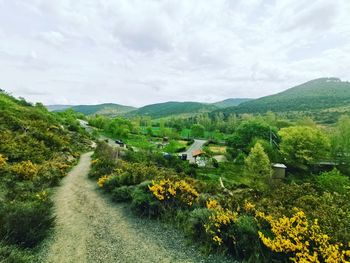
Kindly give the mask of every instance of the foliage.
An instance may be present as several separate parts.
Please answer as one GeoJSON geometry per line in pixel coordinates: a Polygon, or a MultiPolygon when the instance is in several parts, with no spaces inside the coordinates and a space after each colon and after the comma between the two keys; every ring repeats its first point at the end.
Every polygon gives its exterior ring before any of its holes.
{"type": "Polygon", "coordinates": [[[245,169],[247,174],[253,175],[256,179],[262,178],[266,178],[271,175],[271,166],[270,161],[267,155],[264,151],[264,149],[260,143],[256,143],[245,160],[245,169]]]}
{"type": "Polygon", "coordinates": [[[256,218],[265,220],[270,224],[273,237],[269,237],[259,230],[259,236],[264,244],[266,246],[275,252],[284,253],[290,256],[291,261],[296,262],[345,262],[350,260],[350,248],[346,248],[346,246],[340,243],[335,244],[331,242],[330,237],[322,232],[317,220],[310,222],[307,219],[304,212],[298,210],[291,218],[284,216],[275,220],[272,216],[259,212],[256,213],[256,218]]]}
{"type": "Polygon", "coordinates": [[[166,206],[179,207],[183,207],[183,203],[188,206],[192,206],[197,199],[199,194],[195,188],[188,182],[184,180],[177,180],[163,179],[157,182],[152,181],[152,186],[149,186],[149,189],[152,193],[162,204],[166,204],[166,206]]]}
{"type": "Polygon", "coordinates": [[[12,244],[20,245],[26,247],[33,247],[39,243],[48,234],[48,230],[53,226],[54,218],[51,212],[52,203],[39,193],[35,200],[31,201],[23,200],[25,201],[13,201],[6,204],[2,204],[0,208],[0,221],[1,225],[0,234],[1,238],[12,244]]]}
{"type": "Polygon", "coordinates": [[[309,166],[315,164],[328,156],[328,154],[330,147],[330,143],[329,139],[326,134],[319,129],[305,126],[295,126],[293,127],[283,128],[277,133],[281,136],[280,150],[288,165],[299,168],[305,169],[309,166]]]}
{"type": "Polygon", "coordinates": [[[350,189],[350,181],[349,177],[342,175],[338,170],[334,169],[333,170],[329,172],[325,172],[318,176],[316,180],[318,184],[324,191],[335,192],[342,194],[346,194],[350,189]]]}
{"type": "Polygon", "coordinates": [[[18,100],[4,93],[0,93],[0,200],[0,238],[3,242],[0,246],[0,262],[31,262],[32,250],[24,250],[25,247],[34,248],[45,238],[54,222],[49,192],[49,188],[58,184],[59,180],[63,177],[79,155],[80,151],[87,149],[88,137],[85,131],[81,129],[77,122],[75,113],[67,112],[58,114],[48,112],[42,104],[38,103],[34,105],[27,103],[24,99],[18,100]],[[13,248],[13,253],[8,251],[9,247],[13,248]]]}
{"type": "Polygon", "coordinates": [[[6,167],[7,163],[7,159],[4,155],[0,154],[0,169],[4,169],[6,167]]]}
{"type": "Polygon", "coordinates": [[[332,153],[335,160],[339,163],[343,163],[349,166],[350,162],[350,154],[349,156],[350,150],[350,117],[346,115],[344,115],[339,118],[336,127],[332,135],[332,153]]]}
{"type": "Polygon", "coordinates": [[[115,188],[111,191],[112,200],[116,202],[128,202],[132,201],[132,195],[135,188],[134,186],[123,186],[115,188]]]}
{"type": "Polygon", "coordinates": [[[149,186],[151,182],[147,181],[145,181],[136,187],[132,194],[132,196],[131,209],[137,214],[141,216],[149,217],[153,217],[153,218],[162,216],[161,215],[161,210],[162,210],[160,202],[155,198],[149,190],[149,186]]]}
{"type": "Polygon", "coordinates": [[[211,213],[208,222],[204,226],[206,233],[210,235],[213,241],[218,245],[222,245],[224,242],[231,241],[235,237],[230,236],[227,230],[230,224],[234,224],[237,220],[237,213],[230,210],[222,208],[215,200],[208,200],[207,203],[207,209],[209,209],[211,213]]]}
{"type": "Polygon", "coordinates": [[[0,262],[9,263],[21,263],[34,262],[34,257],[30,251],[28,250],[24,250],[18,247],[18,246],[3,244],[5,243],[0,243],[0,262]]]}
{"type": "Polygon", "coordinates": [[[248,154],[250,147],[249,147],[255,139],[269,140],[271,130],[275,132],[275,129],[271,127],[265,122],[258,119],[254,120],[243,121],[237,128],[233,134],[228,140],[227,144],[231,147],[230,152],[233,158],[236,158],[239,154],[241,152],[248,154]]]}
{"type": "Polygon", "coordinates": [[[199,124],[194,124],[191,128],[191,133],[192,137],[197,138],[203,138],[204,136],[205,129],[204,126],[203,126],[199,124]]]}
{"type": "Polygon", "coordinates": [[[13,173],[17,175],[22,179],[33,180],[34,178],[34,176],[36,176],[38,172],[38,167],[29,160],[27,161],[23,161],[12,166],[11,169],[13,173]]]}

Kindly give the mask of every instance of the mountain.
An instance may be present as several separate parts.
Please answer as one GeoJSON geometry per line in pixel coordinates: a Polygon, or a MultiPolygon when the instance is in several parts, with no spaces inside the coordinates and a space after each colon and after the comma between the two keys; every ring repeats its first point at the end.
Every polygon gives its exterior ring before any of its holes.
{"type": "Polygon", "coordinates": [[[241,105],[240,104],[251,100],[253,99],[247,98],[228,98],[230,99],[225,99],[225,100],[214,103],[211,104],[220,108],[225,108],[235,106],[241,105]]]}
{"type": "Polygon", "coordinates": [[[218,111],[228,114],[229,113],[264,113],[268,111],[279,112],[304,111],[312,111],[316,110],[318,111],[340,107],[345,107],[350,105],[350,83],[342,81],[337,78],[322,78],[318,79],[312,80],[287,90],[280,93],[264,97],[243,103],[238,106],[226,108],[218,111]]]}
{"type": "Polygon", "coordinates": [[[103,103],[105,104],[91,105],[78,105],[74,106],[60,105],[54,105],[48,106],[46,107],[50,110],[57,111],[63,111],[67,109],[71,109],[77,112],[84,113],[82,114],[88,115],[92,115],[96,114],[108,116],[119,116],[134,110],[137,108],[131,106],[127,106],[111,103],[103,103]]]}
{"type": "Polygon", "coordinates": [[[219,108],[214,105],[196,102],[166,102],[164,103],[160,103],[148,105],[140,108],[134,111],[128,113],[125,115],[129,117],[138,116],[149,116],[153,118],[160,118],[179,115],[185,116],[192,115],[198,113],[210,112],[219,108]]]}
{"type": "Polygon", "coordinates": [[[47,105],[46,108],[50,111],[63,111],[67,109],[72,107],[72,105],[47,105]]]}

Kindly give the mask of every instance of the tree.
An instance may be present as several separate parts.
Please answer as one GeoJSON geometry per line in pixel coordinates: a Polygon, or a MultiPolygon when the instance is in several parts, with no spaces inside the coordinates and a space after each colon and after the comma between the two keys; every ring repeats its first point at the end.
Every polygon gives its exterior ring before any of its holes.
{"type": "Polygon", "coordinates": [[[232,150],[230,151],[233,158],[236,158],[239,153],[243,152],[248,155],[251,143],[256,139],[261,139],[269,141],[271,131],[275,131],[275,129],[271,127],[265,122],[261,120],[249,120],[247,121],[243,121],[237,128],[232,137],[228,139],[228,144],[232,150]]]}
{"type": "Polygon", "coordinates": [[[260,143],[256,143],[251,149],[249,154],[247,158],[245,160],[245,169],[246,173],[252,176],[256,180],[268,177],[271,173],[271,166],[270,161],[268,156],[265,152],[264,149],[260,143]]]}
{"type": "Polygon", "coordinates": [[[204,135],[205,130],[204,126],[203,126],[199,124],[194,124],[191,128],[191,133],[193,137],[201,138],[205,136],[204,135]]]}
{"type": "Polygon", "coordinates": [[[345,116],[341,116],[338,122],[332,137],[332,153],[335,159],[340,163],[344,163],[349,166],[350,162],[350,117],[343,115],[345,116]]]}
{"type": "Polygon", "coordinates": [[[307,169],[308,166],[315,164],[321,160],[328,158],[328,153],[330,149],[330,141],[327,135],[317,128],[310,127],[304,126],[295,126],[281,129],[278,133],[281,138],[280,149],[281,153],[288,165],[296,168],[307,169]]]}

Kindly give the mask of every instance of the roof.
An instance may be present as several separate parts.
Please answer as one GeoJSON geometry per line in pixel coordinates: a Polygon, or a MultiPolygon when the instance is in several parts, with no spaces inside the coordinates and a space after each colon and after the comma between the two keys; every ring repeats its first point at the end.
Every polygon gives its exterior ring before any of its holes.
{"type": "Polygon", "coordinates": [[[284,164],[278,163],[274,164],[273,163],[272,167],[277,168],[282,168],[286,169],[287,168],[284,164]]]}
{"type": "Polygon", "coordinates": [[[192,156],[195,157],[199,156],[205,153],[201,150],[196,150],[192,152],[192,156]]]}

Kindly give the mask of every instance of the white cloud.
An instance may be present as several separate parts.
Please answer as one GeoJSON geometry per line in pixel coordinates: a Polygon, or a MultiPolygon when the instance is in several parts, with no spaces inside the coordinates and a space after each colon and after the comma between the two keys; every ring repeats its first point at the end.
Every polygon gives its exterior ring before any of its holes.
{"type": "Polygon", "coordinates": [[[318,0],[314,1],[274,0],[222,0],[214,1],[184,0],[87,0],[83,1],[63,0],[52,1],[40,0],[0,0],[0,64],[2,88],[12,91],[16,95],[27,96],[32,100],[39,100],[45,103],[89,103],[112,102],[137,105],[169,100],[217,100],[229,97],[256,97],[273,93],[316,77],[333,76],[350,79],[348,69],[350,65],[350,18],[350,2],[346,0],[318,0]]]}

